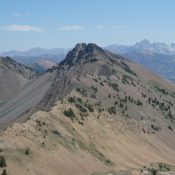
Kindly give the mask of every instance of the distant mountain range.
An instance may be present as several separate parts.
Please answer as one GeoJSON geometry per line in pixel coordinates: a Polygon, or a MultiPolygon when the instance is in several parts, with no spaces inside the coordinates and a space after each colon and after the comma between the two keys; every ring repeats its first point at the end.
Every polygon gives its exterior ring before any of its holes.
{"type": "MultiPolygon", "coordinates": [[[[115,44],[104,47],[104,49],[108,50],[114,53],[119,54],[131,60],[143,65],[148,69],[164,77],[165,78],[175,82],[175,43],[168,45],[164,43],[155,42],[153,43],[147,40],[142,40],[144,41],[139,42],[134,45],[119,45],[115,44]]],[[[16,61],[31,67],[36,71],[41,73],[50,68],[57,65],[61,60],[63,60],[70,49],[58,48],[50,49],[38,48],[34,48],[27,51],[22,52],[16,51],[12,51],[1,53],[0,56],[8,56],[12,57],[16,61]]]]}
{"type": "Polygon", "coordinates": [[[152,43],[148,40],[145,39],[141,41],[132,46],[130,45],[119,45],[115,44],[104,47],[114,52],[118,52],[123,54],[131,52],[136,51],[147,54],[162,54],[171,55],[175,55],[175,43],[173,43],[170,45],[164,44],[166,43],[154,42],[152,43]]]}
{"type": "Polygon", "coordinates": [[[119,45],[113,44],[115,45],[110,45],[104,48],[114,53],[120,54],[126,57],[131,60],[135,61],[143,65],[147,68],[156,73],[174,82],[175,82],[175,44],[168,45],[164,43],[157,43],[159,42],[151,43],[151,42],[147,40],[142,40],[144,41],[139,42],[132,46],[119,45]]]}
{"type": "Polygon", "coordinates": [[[26,51],[14,51],[4,52],[0,54],[0,56],[4,56],[2,57],[8,56],[12,58],[16,61],[20,63],[24,64],[31,67],[37,71],[40,72],[42,72],[54,65],[60,62],[64,58],[67,53],[69,49],[56,48],[50,49],[38,48],[34,48],[26,51]],[[45,62],[44,64],[42,63],[45,62]]]}

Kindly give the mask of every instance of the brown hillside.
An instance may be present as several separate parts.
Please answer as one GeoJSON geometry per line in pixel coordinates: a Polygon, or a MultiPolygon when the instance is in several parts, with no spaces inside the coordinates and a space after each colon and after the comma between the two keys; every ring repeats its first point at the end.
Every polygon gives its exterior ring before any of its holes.
{"type": "MultiPolygon", "coordinates": [[[[65,60],[61,62],[57,69],[50,73],[52,80],[43,93],[46,92],[41,101],[34,107],[33,111],[37,111],[24,123],[17,123],[10,126],[2,133],[0,147],[7,164],[6,171],[10,174],[19,174],[54,175],[58,174],[65,175],[73,175],[108,174],[112,175],[119,174],[143,174],[164,173],[169,174],[174,173],[175,159],[175,143],[174,139],[175,133],[175,86],[169,82],[151,73],[140,66],[122,57],[103,50],[95,44],[78,44],[73,50],[69,52],[65,60]]],[[[6,119],[6,115],[4,115],[4,120],[6,119]]]]}

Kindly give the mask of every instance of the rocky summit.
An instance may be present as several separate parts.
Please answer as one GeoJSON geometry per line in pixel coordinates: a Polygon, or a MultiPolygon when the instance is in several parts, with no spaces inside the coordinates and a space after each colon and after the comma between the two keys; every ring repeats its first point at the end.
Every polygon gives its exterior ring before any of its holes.
{"type": "Polygon", "coordinates": [[[74,175],[90,175],[147,174],[174,174],[175,170],[175,143],[174,139],[175,131],[175,85],[150,72],[138,64],[130,61],[124,57],[117,55],[105,50],[93,43],[88,44],[82,43],[76,45],[67,55],[65,59],[56,67],[34,79],[12,98],[7,101],[0,109],[0,122],[4,124],[2,128],[0,147],[1,149],[0,170],[6,169],[7,173],[20,175],[25,174],[47,175],[51,174],[74,175]]]}
{"type": "Polygon", "coordinates": [[[99,47],[95,44],[91,43],[90,44],[80,43],[81,44],[77,44],[75,48],[69,52],[68,53],[66,57],[61,63],[60,65],[66,65],[66,64],[70,66],[77,64],[81,64],[94,59],[108,59],[110,57],[103,49],[99,47]]]}

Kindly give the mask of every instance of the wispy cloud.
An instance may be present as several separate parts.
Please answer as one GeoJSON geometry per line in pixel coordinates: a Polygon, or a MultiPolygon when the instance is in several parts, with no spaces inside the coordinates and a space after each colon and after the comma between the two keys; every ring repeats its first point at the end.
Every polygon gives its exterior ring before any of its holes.
{"type": "Polygon", "coordinates": [[[16,32],[21,32],[19,31],[24,32],[40,32],[44,30],[41,28],[36,27],[28,25],[23,25],[11,24],[13,25],[0,26],[0,30],[4,30],[16,32]]]}
{"type": "Polygon", "coordinates": [[[19,17],[26,16],[24,17],[30,16],[30,13],[26,12],[27,13],[14,13],[13,16],[15,17],[19,17]]]}
{"type": "Polygon", "coordinates": [[[103,29],[104,27],[100,25],[95,27],[98,29],[103,29]]]}
{"type": "Polygon", "coordinates": [[[70,25],[66,26],[64,26],[57,28],[61,31],[79,31],[84,30],[84,27],[80,25],[70,25]]]}

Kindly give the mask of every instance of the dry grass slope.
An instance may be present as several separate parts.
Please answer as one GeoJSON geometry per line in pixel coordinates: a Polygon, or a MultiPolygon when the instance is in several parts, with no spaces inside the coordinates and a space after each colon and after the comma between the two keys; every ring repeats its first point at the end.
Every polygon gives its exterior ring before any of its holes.
{"type": "Polygon", "coordinates": [[[152,175],[161,174],[173,174],[175,163],[175,142],[174,138],[175,122],[175,86],[172,84],[149,72],[137,64],[130,62],[123,58],[104,51],[93,44],[90,45],[82,44],[76,47],[73,51],[69,53],[66,59],[54,73],[53,83],[49,84],[46,95],[36,108],[41,110],[35,113],[24,123],[16,123],[7,128],[1,135],[0,145],[1,155],[5,157],[6,167],[0,168],[1,170],[6,169],[7,174],[19,174],[54,175],[58,174],[65,175],[101,175],[148,174],[152,175]]]}

